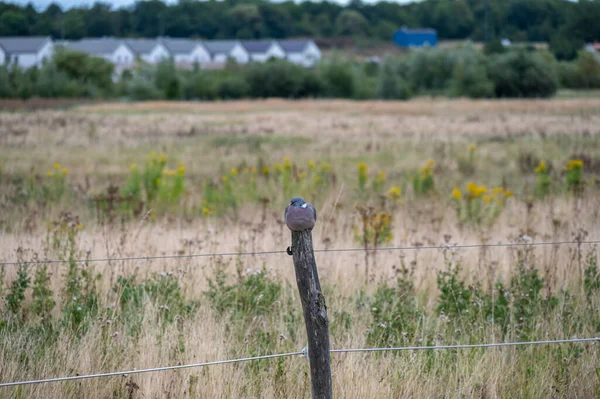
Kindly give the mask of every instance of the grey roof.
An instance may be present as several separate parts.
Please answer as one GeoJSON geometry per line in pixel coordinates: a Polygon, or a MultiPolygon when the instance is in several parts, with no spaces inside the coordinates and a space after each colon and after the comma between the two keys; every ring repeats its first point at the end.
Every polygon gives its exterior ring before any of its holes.
{"type": "Polygon", "coordinates": [[[287,53],[296,53],[303,52],[310,43],[315,43],[311,40],[279,40],[278,42],[282,49],[287,53]]]}
{"type": "Polygon", "coordinates": [[[227,54],[231,52],[236,45],[240,44],[240,42],[236,40],[223,40],[219,41],[219,40],[215,41],[209,41],[203,42],[208,51],[212,54],[227,54]]]}
{"type": "Polygon", "coordinates": [[[51,39],[48,37],[0,37],[0,47],[7,53],[12,53],[10,54],[19,53],[37,53],[46,42],[51,39]]]}
{"type": "Polygon", "coordinates": [[[87,53],[92,54],[110,54],[114,52],[121,45],[125,44],[123,40],[118,39],[109,37],[110,38],[87,39],[83,39],[78,41],[68,42],[64,45],[70,49],[87,53]]]}
{"type": "Polygon", "coordinates": [[[160,40],[165,46],[172,54],[188,54],[192,52],[196,47],[203,44],[202,42],[195,40],[190,39],[170,38],[161,38],[160,40]]]}
{"type": "Polygon", "coordinates": [[[273,45],[274,41],[272,40],[245,40],[241,43],[246,49],[249,53],[266,53],[271,46],[273,45]]]}
{"type": "Polygon", "coordinates": [[[156,39],[126,39],[125,42],[136,54],[146,54],[151,52],[160,42],[156,39]]]}

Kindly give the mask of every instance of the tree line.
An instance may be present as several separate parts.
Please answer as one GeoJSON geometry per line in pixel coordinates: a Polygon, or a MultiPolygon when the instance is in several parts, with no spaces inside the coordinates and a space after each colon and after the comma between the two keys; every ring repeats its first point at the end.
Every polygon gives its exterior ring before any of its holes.
{"type": "Polygon", "coordinates": [[[0,66],[0,98],[117,98],[125,100],[205,100],[278,97],[289,98],[407,99],[421,95],[482,98],[500,98],[551,97],[560,87],[580,89],[600,88],[600,65],[589,52],[581,51],[575,61],[557,61],[550,52],[523,48],[508,51],[491,46],[482,52],[469,45],[453,49],[434,49],[410,51],[407,56],[388,57],[381,64],[370,62],[357,62],[335,54],[315,68],[309,69],[280,60],[240,65],[230,62],[223,70],[204,70],[197,67],[192,70],[177,69],[172,60],[166,60],[156,65],[142,63],[116,77],[110,62],[81,53],[62,49],[40,67],[23,70],[14,66],[0,66]]]}
{"type": "Polygon", "coordinates": [[[113,9],[108,2],[97,2],[92,7],[63,10],[55,3],[42,10],[37,10],[31,5],[21,6],[0,2],[0,36],[33,35],[50,35],[58,39],[79,39],[83,37],[117,36],[124,37],[195,37],[207,39],[233,39],[306,37],[323,38],[346,36],[389,41],[394,31],[400,27],[431,27],[437,30],[441,39],[470,39],[478,41],[506,38],[516,41],[546,41],[559,59],[573,59],[584,43],[600,39],[600,0],[580,0],[576,2],[560,0],[429,0],[405,4],[384,1],[370,4],[357,0],[351,0],[347,5],[326,1],[314,1],[272,3],[264,0],[182,0],[170,6],[159,0],[137,1],[129,8],[113,9]]]}

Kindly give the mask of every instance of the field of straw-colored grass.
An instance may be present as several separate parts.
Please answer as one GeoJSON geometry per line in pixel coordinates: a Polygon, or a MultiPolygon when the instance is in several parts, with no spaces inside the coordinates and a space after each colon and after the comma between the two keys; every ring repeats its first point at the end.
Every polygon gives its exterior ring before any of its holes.
{"type": "MultiPolygon", "coordinates": [[[[286,250],[291,238],[281,216],[288,197],[273,176],[259,181],[258,194],[242,185],[242,171],[262,162],[272,169],[287,156],[294,164],[294,175],[301,175],[308,161],[327,162],[333,172],[327,186],[306,195],[320,212],[313,234],[315,249],[356,248],[355,252],[317,252],[316,258],[327,303],[333,348],[430,345],[600,336],[600,283],[594,244],[575,244],[534,247],[451,248],[455,244],[481,244],[600,240],[600,99],[520,101],[420,100],[402,102],[300,101],[267,100],[226,103],[157,103],[88,105],[68,110],[0,114],[0,261],[20,260],[21,265],[3,265],[0,283],[0,382],[182,364],[300,350],[307,344],[291,257],[281,254],[73,263],[67,260],[286,250]],[[151,152],[164,153],[169,161],[185,164],[186,194],[155,212],[148,200],[140,213],[101,216],[92,203],[110,185],[123,186],[132,164],[143,165],[151,152]],[[463,219],[450,193],[472,181],[512,192],[497,207],[498,213],[484,222],[463,219]],[[422,249],[364,252],[359,204],[390,216],[389,237],[379,247],[450,245],[449,249],[422,249]],[[226,177],[240,184],[234,211],[206,212],[206,182],[220,190],[226,177]],[[34,198],[28,181],[44,185],[56,162],[66,169],[66,192],[60,199],[44,194],[34,198]],[[62,258],[68,262],[45,264],[54,307],[40,308],[35,277],[42,266],[27,261],[62,258]],[[412,185],[412,179],[429,159],[435,160],[435,189],[421,196],[412,185]],[[583,159],[583,189],[572,191],[565,182],[565,164],[574,158],[583,159]],[[552,193],[537,197],[535,167],[541,159],[551,164],[552,193]],[[24,266],[31,278],[20,302],[15,297],[15,282],[24,266]],[[359,191],[357,164],[368,164],[368,192],[359,191]],[[460,165],[470,145],[475,156],[471,170],[460,165]],[[387,189],[401,187],[400,199],[391,201],[387,189]],[[385,177],[379,192],[372,185],[381,170],[385,177]]],[[[423,397],[430,398],[596,397],[600,392],[598,343],[513,348],[332,355],[334,397],[355,398],[423,397]]],[[[192,397],[305,398],[311,396],[307,361],[301,356],[257,362],[0,389],[0,398],[173,398],[192,397]]]]}

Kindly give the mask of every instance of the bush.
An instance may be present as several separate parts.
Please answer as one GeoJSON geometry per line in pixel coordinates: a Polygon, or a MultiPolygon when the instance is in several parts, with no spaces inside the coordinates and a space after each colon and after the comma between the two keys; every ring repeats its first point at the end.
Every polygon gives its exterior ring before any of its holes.
{"type": "Polygon", "coordinates": [[[489,74],[495,85],[495,93],[497,97],[515,97],[522,98],[549,97],[555,94],[558,87],[558,80],[551,65],[546,62],[537,54],[523,51],[512,51],[506,54],[498,55],[491,57],[489,65],[489,74]]]}
{"type": "Polygon", "coordinates": [[[355,93],[355,76],[352,67],[349,63],[343,61],[338,58],[334,58],[329,62],[322,65],[321,72],[326,88],[326,95],[330,97],[353,98],[355,93]]]}
{"type": "Polygon", "coordinates": [[[238,76],[230,76],[222,79],[218,82],[217,87],[217,96],[222,99],[238,99],[242,98],[246,96],[248,92],[248,84],[242,77],[238,76]]]}
{"type": "Polygon", "coordinates": [[[402,99],[404,100],[410,98],[410,90],[404,79],[397,73],[396,66],[391,62],[386,62],[382,67],[379,75],[378,90],[377,97],[384,99],[402,99]]]}

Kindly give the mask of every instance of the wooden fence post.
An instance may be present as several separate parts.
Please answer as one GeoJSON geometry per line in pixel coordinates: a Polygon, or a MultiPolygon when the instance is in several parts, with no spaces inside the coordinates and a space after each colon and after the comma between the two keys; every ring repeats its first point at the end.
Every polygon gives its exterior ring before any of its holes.
{"type": "Polygon", "coordinates": [[[308,355],[310,367],[312,399],[332,399],[332,384],[330,360],[329,328],[325,298],[322,294],[314,255],[311,229],[299,232],[292,231],[292,250],[297,284],[302,304],[308,340],[308,355]]]}

